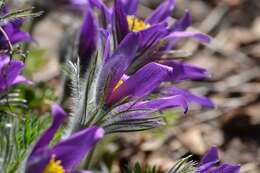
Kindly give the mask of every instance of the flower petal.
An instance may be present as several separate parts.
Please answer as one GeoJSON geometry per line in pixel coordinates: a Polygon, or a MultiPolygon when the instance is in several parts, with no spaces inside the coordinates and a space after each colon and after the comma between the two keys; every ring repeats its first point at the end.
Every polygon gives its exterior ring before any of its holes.
{"type": "MultiPolygon", "coordinates": [[[[100,80],[99,85],[98,91],[103,92],[105,92],[105,97],[109,97],[109,96],[118,82],[124,74],[127,69],[133,60],[136,54],[139,43],[139,34],[137,33],[129,33],[125,38],[120,44],[103,68],[100,80]]],[[[97,96],[99,99],[100,95],[104,95],[98,92],[97,96]]]]}
{"type": "Polygon", "coordinates": [[[99,9],[100,11],[101,9],[102,15],[103,16],[105,21],[103,21],[107,24],[111,24],[112,20],[111,17],[112,19],[112,14],[111,10],[106,7],[106,5],[101,1],[103,0],[89,0],[89,2],[92,8],[95,7],[99,9]]]}
{"type": "Polygon", "coordinates": [[[125,11],[127,15],[136,15],[137,11],[138,4],[138,0],[122,0],[124,8],[124,12],[125,11]]]}
{"type": "Polygon", "coordinates": [[[239,173],[240,171],[240,166],[236,164],[222,164],[222,165],[214,169],[207,172],[208,173],[239,173]]]}
{"type": "Polygon", "coordinates": [[[121,1],[122,0],[115,0],[114,7],[112,14],[113,22],[112,27],[113,25],[113,31],[115,39],[114,41],[116,41],[118,45],[119,44],[129,32],[129,29],[127,19],[126,13],[124,11],[123,5],[121,1]]]}
{"type": "Polygon", "coordinates": [[[110,104],[114,103],[118,101],[124,97],[129,96],[133,98],[134,99],[138,99],[147,95],[151,93],[154,89],[158,87],[162,81],[166,79],[171,72],[172,68],[156,63],[149,63],[143,67],[134,74],[127,79],[116,91],[114,91],[109,99],[108,104],[110,104]]]}
{"type": "Polygon", "coordinates": [[[52,111],[53,121],[51,126],[44,132],[36,143],[30,155],[30,157],[39,149],[43,148],[47,148],[48,146],[48,145],[53,138],[56,132],[61,125],[64,121],[67,115],[64,111],[59,105],[55,103],[55,104],[52,105],[52,111]]]}
{"type": "Polygon", "coordinates": [[[147,29],[139,31],[138,33],[139,33],[141,38],[140,41],[140,45],[137,52],[136,57],[134,61],[129,69],[129,74],[131,74],[144,65],[155,60],[153,56],[151,55],[153,55],[155,51],[154,50],[158,49],[158,45],[159,45],[161,40],[168,34],[167,23],[163,22],[156,24],[147,29]]]}
{"type": "Polygon", "coordinates": [[[110,34],[109,30],[103,30],[101,29],[102,36],[103,40],[104,50],[103,55],[105,64],[107,63],[110,57],[111,49],[110,38],[110,34]]]}
{"type": "Polygon", "coordinates": [[[209,77],[209,74],[206,69],[205,69],[188,64],[187,64],[180,62],[175,61],[171,61],[167,60],[169,61],[162,61],[161,63],[165,65],[169,66],[173,68],[173,70],[171,74],[167,80],[169,81],[176,82],[182,81],[185,80],[201,80],[206,78],[209,77]]]}
{"type": "Polygon", "coordinates": [[[80,59],[81,71],[84,75],[85,71],[86,73],[87,67],[93,54],[96,50],[97,39],[98,35],[98,27],[94,16],[92,10],[88,7],[90,6],[86,6],[87,9],[85,13],[86,13],[85,16],[83,23],[81,27],[80,34],[79,43],[79,47],[78,51],[80,59]]]}
{"type": "Polygon", "coordinates": [[[167,0],[164,2],[157,8],[156,9],[145,21],[146,22],[150,24],[153,24],[158,23],[165,20],[170,16],[171,16],[173,10],[175,6],[176,0],[167,0]]]}
{"type": "Polygon", "coordinates": [[[169,41],[170,43],[173,39],[174,40],[182,38],[190,37],[194,39],[203,43],[208,43],[210,42],[210,38],[206,35],[201,33],[194,32],[182,31],[177,31],[172,33],[166,37],[165,36],[165,40],[169,41]]]}
{"type": "Polygon", "coordinates": [[[101,138],[103,138],[104,134],[104,130],[101,128],[95,127],[91,127],[93,128],[88,128],[72,135],[72,136],[65,140],[60,142],[54,146],[51,150],[56,156],[57,160],[61,160],[61,164],[65,170],[70,170],[76,166],[86,155],[101,138]]]}
{"type": "Polygon", "coordinates": [[[202,106],[212,108],[214,108],[214,103],[210,100],[207,98],[206,97],[193,95],[193,94],[186,90],[182,89],[172,86],[173,87],[168,87],[162,88],[163,93],[165,91],[167,94],[172,95],[180,95],[184,96],[187,100],[187,101],[196,103],[201,105],[202,106]]]}
{"type": "Polygon", "coordinates": [[[18,75],[12,83],[12,85],[15,85],[21,83],[29,84],[33,84],[33,82],[27,79],[23,76],[22,75],[18,75]]]}
{"type": "Polygon", "coordinates": [[[198,166],[199,171],[203,172],[204,171],[209,169],[215,164],[219,162],[218,153],[218,148],[215,146],[213,146],[213,148],[212,146],[204,156],[199,164],[199,168],[198,166]]]}
{"type": "Polygon", "coordinates": [[[117,116],[113,119],[114,121],[135,119],[144,118],[150,114],[156,112],[162,111],[169,108],[182,107],[185,113],[186,112],[188,111],[188,105],[186,100],[184,96],[179,95],[175,95],[177,96],[163,97],[147,101],[145,101],[134,103],[132,102],[119,106],[115,112],[120,113],[118,112],[123,112],[122,116],[117,116]]]}
{"type": "Polygon", "coordinates": [[[177,96],[164,97],[148,101],[142,102],[140,102],[134,106],[133,107],[133,108],[138,109],[154,109],[158,111],[161,111],[168,108],[181,107],[185,110],[183,111],[186,112],[188,111],[188,105],[186,101],[185,97],[184,97],[180,95],[175,95],[177,96]]]}
{"type": "Polygon", "coordinates": [[[184,16],[180,19],[178,20],[170,27],[171,31],[185,31],[192,23],[192,17],[189,11],[186,10],[184,16]]]}
{"type": "Polygon", "coordinates": [[[12,86],[13,82],[18,76],[21,72],[24,67],[24,65],[22,61],[14,60],[15,61],[11,61],[3,67],[1,68],[0,81],[0,90],[4,90],[9,87],[12,86]]]}
{"type": "Polygon", "coordinates": [[[52,155],[51,151],[46,148],[38,150],[37,150],[34,154],[29,157],[26,163],[25,172],[28,173],[42,173],[46,166],[49,162],[52,156],[52,155]]]}

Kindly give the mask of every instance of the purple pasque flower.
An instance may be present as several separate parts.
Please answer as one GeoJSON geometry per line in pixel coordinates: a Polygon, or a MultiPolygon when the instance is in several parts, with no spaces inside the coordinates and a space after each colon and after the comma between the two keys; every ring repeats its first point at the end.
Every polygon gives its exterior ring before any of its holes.
{"type": "MultiPolygon", "coordinates": [[[[106,127],[106,132],[127,131],[132,127],[126,128],[126,124],[136,126],[140,125],[139,130],[158,126],[162,124],[161,116],[157,116],[164,110],[170,108],[182,107],[187,113],[189,103],[195,103],[212,108],[213,106],[212,102],[206,98],[193,95],[187,91],[167,89],[161,90],[166,81],[167,85],[187,80],[201,80],[208,76],[207,70],[180,62],[168,59],[164,59],[163,55],[175,45],[178,40],[184,37],[191,37],[200,41],[208,42],[208,37],[200,33],[193,33],[185,31],[191,23],[191,16],[187,11],[184,17],[169,26],[166,20],[170,15],[175,4],[175,0],[167,0],[162,4],[144,21],[137,17],[137,0],[116,0],[112,9],[110,9],[100,0],[86,0],[85,18],[80,32],[79,45],[80,66],[84,65],[83,58],[86,58],[86,63],[93,60],[98,63],[98,67],[92,64],[85,69],[94,69],[94,78],[88,86],[95,88],[86,88],[86,94],[80,94],[87,97],[76,103],[76,114],[80,117],[83,113],[77,111],[79,110],[87,110],[85,123],[96,124],[106,127]],[[100,17],[106,21],[97,22],[92,11],[94,7],[100,9],[101,13],[100,17]],[[93,112],[92,107],[87,105],[93,105],[97,107],[96,113],[95,117],[91,117],[93,112]],[[105,23],[105,27],[99,27],[101,23],[105,23]],[[102,43],[97,48],[96,43],[102,43]],[[80,105],[86,106],[87,108],[83,109],[80,105]]],[[[78,93],[81,93],[84,86],[75,86],[81,89],[78,93]]]]}
{"type": "Polygon", "coordinates": [[[102,138],[104,134],[104,129],[96,127],[88,128],[74,134],[67,139],[59,142],[50,148],[49,145],[58,129],[64,121],[67,114],[63,110],[58,104],[53,104],[52,108],[52,112],[53,120],[52,124],[41,136],[36,143],[31,152],[27,160],[26,164],[25,173],[49,173],[53,172],[58,173],[76,173],[82,171],[75,171],[75,166],[79,163],[98,141],[102,138]]]}
{"type": "Polygon", "coordinates": [[[204,156],[198,166],[196,172],[199,173],[239,173],[240,171],[240,167],[238,164],[234,164],[224,163],[217,166],[216,165],[218,162],[219,164],[218,151],[218,150],[216,146],[212,146],[204,156]]]}
{"type": "Polygon", "coordinates": [[[175,6],[176,0],[166,0],[159,6],[144,20],[140,19],[137,15],[138,0],[115,0],[112,10],[106,7],[102,0],[87,0],[90,2],[91,6],[100,9],[102,16],[106,16],[104,19],[107,21],[101,23],[106,23],[108,25],[104,27],[109,29],[112,25],[112,30],[114,41],[119,44],[123,39],[129,32],[140,32],[142,36],[142,42],[143,42],[140,46],[140,52],[142,52],[148,47],[159,48],[164,51],[172,48],[180,38],[189,37],[194,38],[200,41],[205,42],[209,41],[208,37],[200,33],[187,32],[185,31],[191,24],[191,17],[190,12],[186,11],[184,16],[180,19],[175,21],[174,24],[168,25],[167,19],[170,17],[175,6]]]}
{"type": "Polygon", "coordinates": [[[21,75],[21,71],[23,70],[24,66],[23,62],[18,60],[10,60],[10,57],[7,55],[1,55],[0,58],[0,92],[1,92],[7,89],[12,86],[17,84],[22,83],[32,84],[32,82],[31,81],[26,79],[25,77],[21,75]]]}
{"type": "MultiPolygon", "coordinates": [[[[30,35],[26,32],[22,31],[21,29],[23,22],[23,20],[21,19],[16,19],[3,24],[4,25],[1,25],[2,28],[6,34],[6,36],[2,33],[0,33],[0,50],[5,49],[7,49],[9,45],[8,46],[8,41],[10,41],[11,45],[26,41],[31,41],[32,39],[30,35]],[[5,37],[7,36],[8,38],[5,37]]],[[[7,15],[9,11],[7,6],[5,6],[0,13],[2,15],[7,15]]]]}
{"type": "MultiPolygon", "coordinates": [[[[208,75],[207,71],[203,69],[186,64],[176,62],[172,61],[163,61],[163,63],[151,62],[146,64],[131,75],[127,75],[127,71],[132,64],[134,60],[140,44],[140,33],[131,32],[133,33],[128,34],[113,53],[105,53],[112,56],[106,57],[105,56],[105,60],[100,79],[100,86],[104,86],[104,88],[98,91],[104,90],[105,96],[105,100],[107,105],[112,105],[125,98],[136,101],[147,96],[156,90],[164,81],[179,82],[185,80],[203,79],[208,75]],[[129,76],[126,78],[123,76],[129,76]]],[[[191,95],[180,93],[178,94],[186,97],[191,95]]],[[[212,103],[208,100],[210,106],[208,107],[212,107],[212,103]]],[[[96,95],[99,96],[100,92],[96,95]]],[[[174,92],[173,95],[177,95],[174,92]]]]}
{"type": "MultiPolygon", "coordinates": [[[[165,82],[180,82],[186,80],[199,80],[204,78],[208,75],[207,71],[201,68],[186,64],[169,60],[157,62],[157,61],[147,63],[139,68],[133,74],[128,74],[128,70],[131,66],[137,54],[139,45],[142,44],[140,40],[141,38],[140,33],[136,32],[131,32],[125,37],[114,51],[115,52],[107,52],[110,48],[109,42],[106,42],[105,47],[104,60],[100,75],[98,84],[99,84],[96,95],[97,100],[103,97],[105,98],[105,108],[113,108],[117,105],[122,105],[115,108],[103,125],[109,132],[124,131],[125,126],[121,126],[120,123],[136,123],[144,125],[144,123],[149,122],[151,126],[148,128],[158,126],[162,124],[162,119],[154,116],[155,114],[169,108],[183,107],[185,113],[187,112],[189,103],[196,103],[202,106],[211,108],[215,106],[210,100],[205,97],[196,96],[189,92],[172,86],[166,87],[162,87],[165,82]],[[151,118],[155,118],[151,121],[151,118]]],[[[148,127],[148,125],[145,127],[139,127],[142,129],[148,127]]]]}

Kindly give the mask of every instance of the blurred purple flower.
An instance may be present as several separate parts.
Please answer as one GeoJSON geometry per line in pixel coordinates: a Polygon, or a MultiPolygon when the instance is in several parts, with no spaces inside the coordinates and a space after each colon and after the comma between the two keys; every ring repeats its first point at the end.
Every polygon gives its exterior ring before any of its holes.
{"type": "Polygon", "coordinates": [[[53,121],[51,126],[44,132],[35,145],[31,153],[28,158],[26,165],[26,173],[47,173],[51,172],[60,173],[77,173],[83,171],[75,171],[74,169],[76,165],[80,162],[98,141],[102,138],[104,134],[104,129],[95,127],[85,129],[81,131],[74,134],[67,139],[64,140],[51,147],[48,146],[53,138],[58,129],[64,121],[66,114],[60,106],[55,103],[52,107],[52,111],[53,121]]]}
{"type": "Polygon", "coordinates": [[[240,166],[237,164],[226,164],[228,163],[221,164],[218,166],[215,165],[219,162],[218,154],[218,150],[217,147],[213,146],[208,151],[204,156],[199,164],[197,168],[197,172],[200,173],[239,173],[240,171],[240,166]]]}
{"type": "MultiPolygon", "coordinates": [[[[23,20],[21,19],[16,19],[12,21],[6,23],[1,26],[4,31],[6,34],[9,40],[12,45],[18,43],[26,41],[31,41],[32,39],[30,35],[26,32],[22,31],[21,29],[23,22],[23,20]]],[[[3,49],[7,49],[8,47],[8,41],[6,37],[5,37],[3,33],[0,33],[0,50],[3,49]]],[[[9,11],[7,6],[5,6],[0,13],[2,15],[7,15],[9,11]]]]}
{"type": "Polygon", "coordinates": [[[0,56],[0,91],[3,91],[14,85],[21,83],[33,84],[32,83],[31,81],[26,79],[24,76],[20,75],[21,72],[24,67],[24,65],[22,61],[16,60],[10,60],[9,56],[5,55],[1,55],[3,56],[0,56]]]}

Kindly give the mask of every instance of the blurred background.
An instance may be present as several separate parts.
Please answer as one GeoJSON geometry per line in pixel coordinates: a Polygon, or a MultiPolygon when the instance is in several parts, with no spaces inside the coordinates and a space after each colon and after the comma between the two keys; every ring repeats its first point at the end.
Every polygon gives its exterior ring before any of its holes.
{"type": "MultiPolygon", "coordinates": [[[[260,173],[260,167],[260,49],[260,0],[177,0],[177,4],[173,12],[173,18],[180,18],[187,8],[193,15],[193,30],[204,32],[212,37],[212,42],[208,45],[202,45],[187,39],[180,44],[178,48],[192,52],[191,56],[184,60],[188,62],[208,69],[212,76],[208,81],[196,82],[187,82],[182,85],[195,93],[208,96],[214,101],[217,106],[214,110],[205,110],[194,106],[186,116],[180,112],[169,111],[165,113],[168,124],[165,128],[139,133],[113,135],[105,140],[98,151],[100,158],[96,161],[101,161],[112,167],[113,172],[119,172],[128,163],[140,162],[145,165],[157,165],[163,170],[168,169],[180,158],[192,154],[194,160],[199,160],[211,145],[217,145],[220,149],[220,156],[223,162],[233,162],[242,164],[242,173],[260,173]]],[[[71,33],[80,26],[81,16],[80,12],[67,6],[64,0],[36,0],[34,4],[37,10],[44,11],[44,15],[33,22],[33,27],[27,26],[32,33],[35,41],[31,46],[30,54],[27,60],[26,75],[36,82],[35,86],[29,90],[30,106],[36,109],[40,114],[46,112],[50,101],[58,98],[62,94],[60,86],[62,79],[60,62],[63,62],[63,54],[69,44],[71,33]]],[[[140,15],[146,17],[161,1],[159,0],[141,0],[140,15]]],[[[17,0],[16,6],[29,3],[17,0]]]]}

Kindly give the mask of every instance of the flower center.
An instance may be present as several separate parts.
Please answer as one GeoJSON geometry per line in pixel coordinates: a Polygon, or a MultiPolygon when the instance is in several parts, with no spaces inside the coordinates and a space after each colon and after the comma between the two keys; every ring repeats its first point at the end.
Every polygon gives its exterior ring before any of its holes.
{"type": "Polygon", "coordinates": [[[123,80],[121,78],[116,85],[113,90],[113,92],[117,90],[123,83],[123,80]]]}
{"type": "Polygon", "coordinates": [[[53,155],[47,166],[45,168],[43,172],[44,173],[65,173],[65,171],[61,164],[61,161],[60,160],[56,160],[55,157],[55,155],[53,155]]]}
{"type": "Polygon", "coordinates": [[[127,20],[129,29],[130,30],[135,32],[146,29],[150,27],[150,25],[146,23],[142,20],[138,19],[134,16],[127,16],[127,20]]]}

